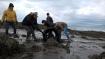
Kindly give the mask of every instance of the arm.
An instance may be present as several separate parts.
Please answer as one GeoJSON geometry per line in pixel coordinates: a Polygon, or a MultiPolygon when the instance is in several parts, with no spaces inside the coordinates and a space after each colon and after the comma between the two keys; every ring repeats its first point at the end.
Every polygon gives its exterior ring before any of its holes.
{"type": "Polygon", "coordinates": [[[2,18],[2,22],[6,21],[5,20],[6,15],[6,11],[4,11],[2,18]]]}
{"type": "Polygon", "coordinates": [[[15,11],[14,10],[15,18],[16,22],[17,20],[17,16],[15,11]]]}
{"type": "Polygon", "coordinates": [[[16,24],[18,24],[16,12],[14,10],[15,16],[16,24]]]}

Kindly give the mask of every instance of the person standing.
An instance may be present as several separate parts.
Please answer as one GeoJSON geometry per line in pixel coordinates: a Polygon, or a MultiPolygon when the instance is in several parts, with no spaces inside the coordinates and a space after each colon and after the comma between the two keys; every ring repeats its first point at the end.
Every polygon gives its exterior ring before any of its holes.
{"type": "Polygon", "coordinates": [[[49,13],[45,14],[47,15],[46,20],[46,21],[48,25],[46,26],[51,27],[52,27],[53,23],[53,20],[49,13]]]}
{"type": "Polygon", "coordinates": [[[52,16],[51,18],[50,13],[46,13],[47,17],[46,18],[46,23],[47,29],[43,31],[45,32],[43,33],[48,33],[50,39],[51,36],[52,38],[53,36],[52,32],[53,28],[53,25],[54,27],[52,16]]]}
{"type": "Polygon", "coordinates": [[[14,33],[12,34],[16,34],[16,29],[15,25],[17,22],[17,18],[15,10],[13,9],[14,7],[15,6],[11,3],[10,2],[8,9],[4,11],[2,18],[4,25],[5,23],[5,29],[6,27],[5,31],[7,35],[9,34],[8,31],[10,26],[14,29],[14,33]]]}

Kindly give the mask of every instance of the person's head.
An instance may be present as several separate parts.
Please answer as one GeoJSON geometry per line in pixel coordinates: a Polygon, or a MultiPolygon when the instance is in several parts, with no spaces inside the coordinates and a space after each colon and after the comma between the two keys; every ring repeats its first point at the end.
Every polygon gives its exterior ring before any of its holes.
{"type": "Polygon", "coordinates": [[[48,13],[45,15],[49,16],[51,14],[48,13]]]}
{"type": "Polygon", "coordinates": [[[38,15],[38,12],[34,12],[35,15],[38,15]]]}
{"type": "Polygon", "coordinates": [[[31,12],[27,15],[32,18],[30,19],[33,20],[34,20],[35,16],[33,12],[31,12]]]}
{"type": "Polygon", "coordinates": [[[9,9],[12,10],[13,10],[14,5],[11,3],[9,5],[9,9]]]}
{"type": "Polygon", "coordinates": [[[31,11],[29,14],[30,15],[34,15],[31,11]]]}
{"type": "Polygon", "coordinates": [[[46,20],[42,20],[42,24],[45,24],[46,22],[46,20]]]}
{"type": "Polygon", "coordinates": [[[37,17],[38,17],[38,12],[34,12],[34,16],[37,17]]]}
{"type": "Polygon", "coordinates": [[[42,23],[45,23],[46,21],[47,20],[42,20],[42,23]]]}

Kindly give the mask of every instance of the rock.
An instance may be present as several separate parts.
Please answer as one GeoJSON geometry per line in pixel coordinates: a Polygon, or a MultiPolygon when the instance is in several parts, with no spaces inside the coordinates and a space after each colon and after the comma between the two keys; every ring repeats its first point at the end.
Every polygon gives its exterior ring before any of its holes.
{"type": "Polygon", "coordinates": [[[100,54],[100,58],[103,59],[105,59],[105,52],[104,52],[100,54]]]}
{"type": "Polygon", "coordinates": [[[105,49],[105,46],[103,46],[101,47],[105,49]]]}
{"type": "Polygon", "coordinates": [[[19,43],[19,42],[12,38],[9,38],[9,36],[3,33],[2,34],[1,36],[0,34],[0,56],[4,55],[9,56],[10,56],[16,53],[20,52],[21,49],[24,49],[22,47],[19,43]]]}
{"type": "Polygon", "coordinates": [[[19,36],[20,35],[16,34],[14,36],[13,34],[14,38],[19,38],[19,36]]]}
{"type": "Polygon", "coordinates": [[[25,37],[28,35],[23,34],[20,36],[25,37]]]}
{"type": "Polygon", "coordinates": [[[32,59],[33,57],[33,53],[26,53],[24,54],[23,54],[21,58],[24,59],[32,59]]]}
{"type": "Polygon", "coordinates": [[[42,47],[35,45],[31,47],[31,50],[34,52],[38,52],[42,51],[42,47]]]}
{"type": "Polygon", "coordinates": [[[81,36],[81,38],[85,39],[89,39],[85,36],[81,36]]]}
{"type": "Polygon", "coordinates": [[[97,55],[89,56],[90,59],[105,59],[105,52],[103,52],[99,55],[97,55]]]}
{"type": "Polygon", "coordinates": [[[75,38],[75,36],[73,35],[71,35],[71,38],[75,38]]]}

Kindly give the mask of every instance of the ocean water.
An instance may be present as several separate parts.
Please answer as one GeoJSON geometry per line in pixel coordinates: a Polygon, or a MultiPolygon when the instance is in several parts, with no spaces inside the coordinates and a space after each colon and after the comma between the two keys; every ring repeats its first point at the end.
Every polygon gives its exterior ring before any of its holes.
{"type": "Polygon", "coordinates": [[[101,31],[105,32],[105,20],[97,20],[99,21],[93,20],[84,20],[80,21],[74,21],[70,22],[68,26],[70,29],[84,31],[101,31]]]}

